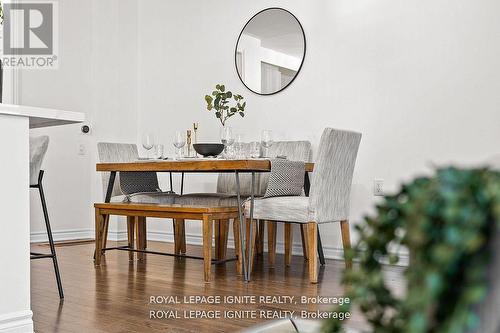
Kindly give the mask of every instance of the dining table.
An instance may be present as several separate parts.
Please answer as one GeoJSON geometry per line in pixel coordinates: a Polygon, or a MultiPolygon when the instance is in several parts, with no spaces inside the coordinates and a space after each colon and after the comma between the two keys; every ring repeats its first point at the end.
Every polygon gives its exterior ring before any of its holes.
{"type": "MultiPolygon", "coordinates": [[[[109,203],[110,201],[117,172],[154,172],[161,173],[165,172],[182,174],[181,187],[181,194],[183,193],[184,173],[234,173],[235,176],[240,228],[242,236],[240,237],[240,248],[244,250],[251,235],[246,235],[244,224],[243,200],[240,190],[240,174],[251,174],[251,188],[249,216],[250,223],[253,224],[253,211],[255,196],[255,183],[256,173],[263,173],[271,171],[271,159],[265,158],[235,159],[209,158],[183,158],[179,159],[154,159],[138,160],[129,162],[107,163],[96,163],[96,171],[105,172],[110,172],[109,180],[105,197],[105,203],[109,203]]],[[[250,265],[249,258],[252,258],[252,247],[249,247],[246,259],[244,254],[242,257],[243,265],[243,275],[246,282],[250,281],[250,265]]],[[[308,196],[310,187],[310,182],[309,173],[313,171],[314,167],[314,163],[305,163],[304,186],[305,195],[308,196]]],[[[324,265],[324,257],[320,239],[318,233],[318,251],[320,263],[324,265]]],[[[250,228],[251,233],[254,228],[250,228]]]]}

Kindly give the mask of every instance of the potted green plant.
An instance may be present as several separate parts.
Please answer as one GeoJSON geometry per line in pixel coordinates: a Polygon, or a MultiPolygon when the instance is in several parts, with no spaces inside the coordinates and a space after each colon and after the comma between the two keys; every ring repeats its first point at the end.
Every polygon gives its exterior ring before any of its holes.
{"type": "Polygon", "coordinates": [[[227,120],[238,113],[242,117],[244,117],[245,113],[246,102],[242,96],[238,94],[234,94],[230,91],[226,91],[225,85],[221,84],[217,84],[215,90],[209,95],[205,95],[205,100],[207,104],[207,110],[210,111],[215,110],[215,116],[220,122],[223,127],[225,126],[227,120]],[[234,101],[232,105],[230,103],[233,99],[234,101]]]}

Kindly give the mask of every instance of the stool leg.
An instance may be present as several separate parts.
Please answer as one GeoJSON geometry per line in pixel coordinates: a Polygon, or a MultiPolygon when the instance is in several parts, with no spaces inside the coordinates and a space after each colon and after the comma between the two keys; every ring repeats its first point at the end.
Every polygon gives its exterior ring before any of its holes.
{"type": "Polygon", "coordinates": [[[48,236],[49,242],[55,274],[60,298],[63,299],[64,297],[63,289],[60,275],[54,243],[47,209],[42,183],[43,171],[40,171],[38,183],[38,187],[43,211],[44,219],[48,236]]]}

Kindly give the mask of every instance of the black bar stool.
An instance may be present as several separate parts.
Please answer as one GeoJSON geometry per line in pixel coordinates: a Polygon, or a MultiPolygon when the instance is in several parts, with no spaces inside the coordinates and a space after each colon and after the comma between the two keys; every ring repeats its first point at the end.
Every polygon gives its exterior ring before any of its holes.
{"type": "Polygon", "coordinates": [[[34,138],[30,138],[30,188],[34,188],[38,189],[41,201],[45,224],[49,242],[50,250],[50,254],[45,254],[33,252],[30,252],[30,259],[35,259],[52,258],[60,298],[63,299],[64,297],[63,289],[58,265],[55,247],[50,224],[46,202],[42,184],[44,171],[40,169],[44,156],[48,146],[49,138],[45,136],[34,138]],[[33,178],[36,174],[38,170],[38,176],[35,183],[33,178]]]}

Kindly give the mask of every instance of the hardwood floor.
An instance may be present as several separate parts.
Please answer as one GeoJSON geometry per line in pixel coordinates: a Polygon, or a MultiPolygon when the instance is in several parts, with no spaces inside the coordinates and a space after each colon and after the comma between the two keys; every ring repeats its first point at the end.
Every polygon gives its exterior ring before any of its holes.
{"type": "MultiPolygon", "coordinates": [[[[327,310],[329,306],[290,304],[218,304],[214,305],[196,304],[178,304],[172,305],[150,304],[150,296],[179,296],[248,295],[341,296],[344,290],[340,285],[341,271],[344,267],[344,261],[328,260],[326,266],[319,271],[318,284],[314,285],[309,283],[307,262],[300,256],[293,256],[291,266],[285,268],[284,255],[277,255],[275,269],[268,268],[267,253],[260,257],[254,266],[253,281],[246,285],[236,273],[236,261],[212,267],[213,282],[203,283],[204,268],[202,260],[182,259],[147,254],[144,261],[130,261],[126,251],[110,251],[104,256],[100,267],[94,267],[92,256],[94,248],[94,243],[72,243],[56,246],[65,294],[65,301],[59,301],[51,260],[39,260],[31,262],[32,307],[36,332],[92,333],[109,332],[234,332],[259,323],[265,319],[149,319],[150,311],[161,310],[176,310],[182,315],[184,310],[317,310],[327,310]]],[[[386,275],[396,289],[402,289],[403,281],[401,277],[402,268],[390,267],[386,275]]],[[[173,252],[175,247],[171,243],[148,242],[148,249],[173,252]]],[[[349,325],[354,327],[364,326],[359,316],[355,311],[349,325]]],[[[187,253],[197,255],[202,255],[202,247],[188,245],[187,253]]],[[[48,245],[33,245],[32,250],[41,252],[48,249],[48,245]]],[[[228,255],[232,257],[235,251],[228,249],[228,255]]]]}

